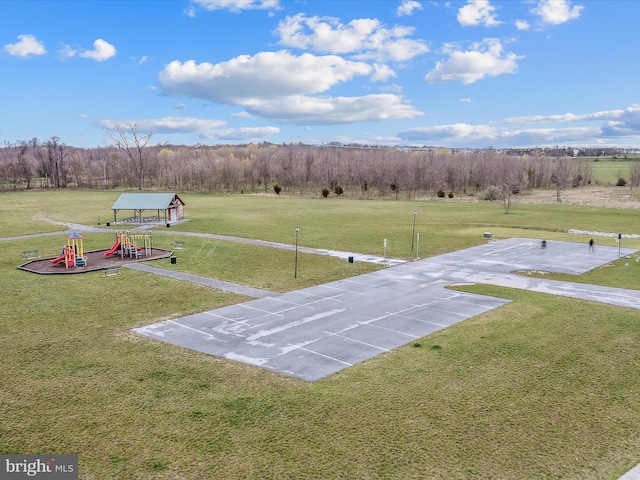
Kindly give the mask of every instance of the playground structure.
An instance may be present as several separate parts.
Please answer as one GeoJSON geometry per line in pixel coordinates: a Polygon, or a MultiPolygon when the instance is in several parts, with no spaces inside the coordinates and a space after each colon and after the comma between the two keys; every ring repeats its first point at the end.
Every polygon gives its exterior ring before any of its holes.
{"type": "Polygon", "coordinates": [[[82,236],[74,232],[67,239],[67,245],[62,248],[62,251],[60,256],[51,260],[51,263],[55,265],[60,264],[64,261],[65,268],[74,267],[85,267],[87,263],[87,258],[84,254],[82,236]]]}
{"type": "Polygon", "coordinates": [[[105,257],[115,254],[119,254],[123,258],[127,257],[132,258],[140,258],[141,255],[150,256],[152,253],[152,241],[150,232],[134,232],[123,231],[119,232],[116,232],[116,240],[113,246],[108,250],[104,252],[105,257]]]}

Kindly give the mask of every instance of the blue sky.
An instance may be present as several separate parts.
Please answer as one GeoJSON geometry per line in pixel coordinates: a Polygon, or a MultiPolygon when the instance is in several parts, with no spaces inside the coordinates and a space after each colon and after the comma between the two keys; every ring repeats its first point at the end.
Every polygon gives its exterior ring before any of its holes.
{"type": "Polygon", "coordinates": [[[56,1],[2,0],[0,12],[0,142],[57,137],[67,145],[90,147],[109,144],[108,132],[113,123],[135,123],[140,130],[153,132],[152,143],[205,144],[262,142],[319,144],[337,142],[385,145],[423,145],[471,148],[564,145],[640,147],[640,1],[631,0],[507,0],[430,1],[422,0],[260,0],[56,1]]]}

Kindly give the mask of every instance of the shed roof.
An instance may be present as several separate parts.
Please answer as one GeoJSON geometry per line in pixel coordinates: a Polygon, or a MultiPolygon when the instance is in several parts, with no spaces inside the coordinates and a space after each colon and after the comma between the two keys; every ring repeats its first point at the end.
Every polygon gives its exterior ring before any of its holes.
{"type": "Polygon", "coordinates": [[[175,193],[122,193],[113,205],[111,210],[164,210],[173,204],[185,204],[175,193]]]}

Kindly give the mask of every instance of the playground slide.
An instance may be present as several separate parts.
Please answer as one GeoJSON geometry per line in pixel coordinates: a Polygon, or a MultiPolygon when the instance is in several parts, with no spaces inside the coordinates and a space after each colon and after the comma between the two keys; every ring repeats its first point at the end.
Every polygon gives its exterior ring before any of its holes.
{"type": "Polygon", "coordinates": [[[65,254],[63,254],[59,257],[51,260],[52,265],[53,264],[56,264],[64,260],[65,258],[65,254]]]}
{"type": "Polygon", "coordinates": [[[107,256],[112,254],[118,250],[120,246],[120,242],[118,240],[108,251],[104,252],[104,255],[107,256]]]}

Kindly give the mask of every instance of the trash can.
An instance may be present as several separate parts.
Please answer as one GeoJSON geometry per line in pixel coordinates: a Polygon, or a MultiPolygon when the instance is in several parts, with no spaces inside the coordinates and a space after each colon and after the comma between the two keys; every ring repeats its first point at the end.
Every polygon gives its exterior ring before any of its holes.
{"type": "Polygon", "coordinates": [[[348,259],[348,263],[349,263],[353,264],[354,262],[354,258],[353,256],[349,256],[348,259]]]}
{"type": "Polygon", "coordinates": [[[110,222],[106,222],[106,226],[109,227],[110,226],[110,222]]]}
{"type": "Polygon", "coordinates": [[[171,256],[170,258],[170,262],[171,264],[175,264],[177,263],[177,259],[176,256],[171,256]]]}
{"type": "Polygon", "coordinates": [[[169,228],[170,228],[171,224],[170,226],[170,223],[166,223],[166,227],[169,228]]]}

